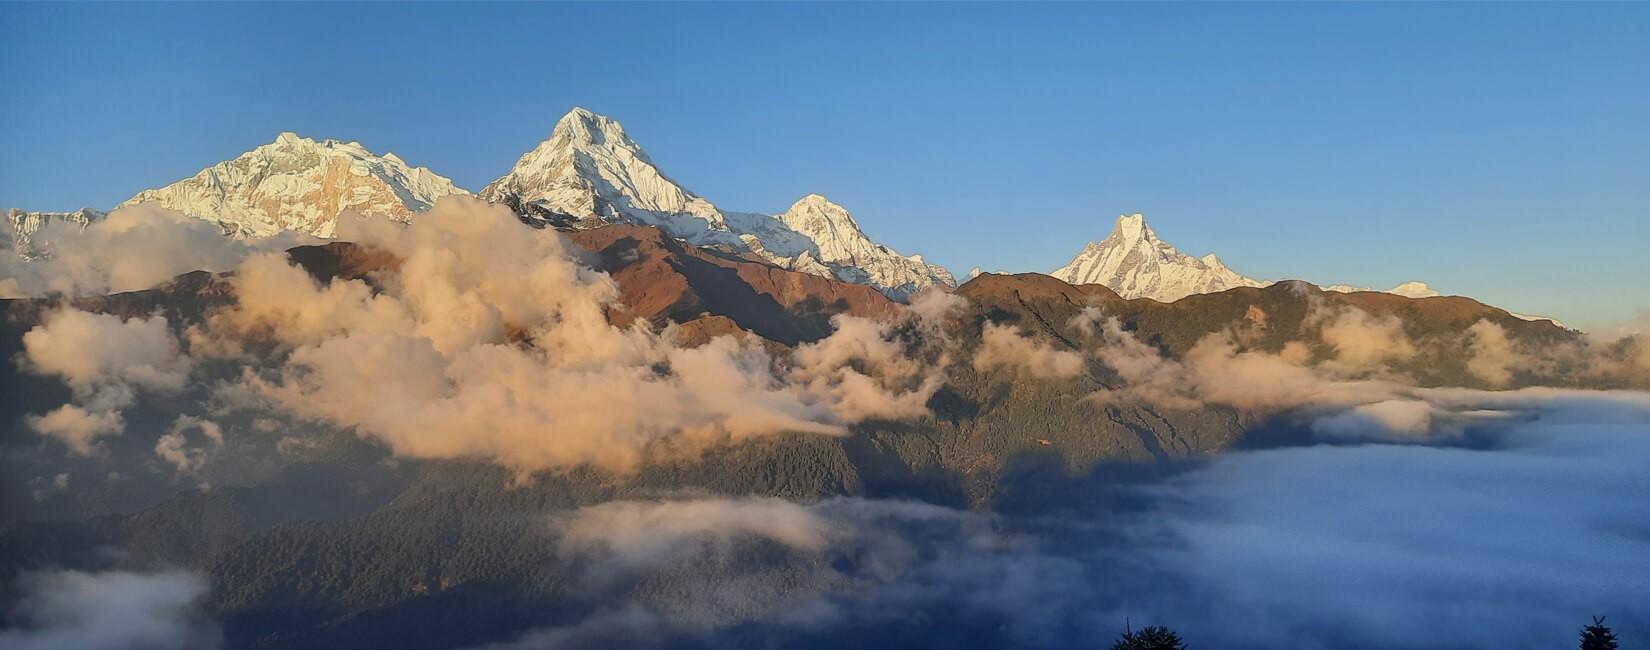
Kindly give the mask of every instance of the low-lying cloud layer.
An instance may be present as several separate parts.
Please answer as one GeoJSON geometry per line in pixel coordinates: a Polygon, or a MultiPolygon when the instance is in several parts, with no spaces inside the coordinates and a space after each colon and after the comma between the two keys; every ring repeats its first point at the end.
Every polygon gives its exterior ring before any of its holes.
{"type": "Polygon", "coordinates": [[[1593,615],[1608,615],[1626,644],[1650,636],[1650,506],[1636,496],[1650,493],[1650,395],[1547,390],[1515,395],[1446,390],[1426,404],[1440,413],[1498,413],[1477,429],[1486,444],[1467,449],[1426,433],[1405,432],[1406,444],[1335,445],[1239,452],[1145,486],[1096,488],[1094,502],[1061,503],[1056,515],[991,515],[902,502],[838,498],[809,505],[771,499],[708,499],[611,503],[585,508],[549,524],[594,580],[595,614],[568,625],[532,632],[498,648],[561,648],[620,643],[634,646],[701,647],[734,642],[824,648],[856,638],[911,639],[921,647],[1104,647],[1128,622],[1170,625],[1195,647],[1335,649],[1563,648],[1593,615]],[[1106,494],[1120,489],[1147,507],[1110,510],[1106,494]]]}
{"type": "Polygon", "coordinates": [[[199,611],[198,604],[208,587],[201,577],[182,572],[140,573],[120,571],[98,572],[63,571],[23,575],[19,585],[24,593],[10,619],[20,625],[12,629],[0,629],[0,650],[201,650],[219,647],[221,640],[220,630],[199,611]]]}
{"type": "Polygon", "coordinates": [[[1183,593],[1144,595],[1130,610],[1150,619],[1172,621],[1191,639],[1219,639],[1221,648],[1566,648],[1578,626],[1594,615],[1609,615],[1625,638],[1650,639],[1650,533],[1650,504],[1636,496],[1650,493],[1650,480],[1642,470],[1650,456],[1650,403],[1644,396],[1574,393],[1537,396],[1525,403],[1496,395],[1480,406],[1519,413],[1496,429],[1490,450],[1419,445],[1297,448],[1233,454],[1153,489],[1163,505],[1146,524],[1140,539],[1176,538],[1179,543],[1150,554],[1188,588],[1183,593]]]}

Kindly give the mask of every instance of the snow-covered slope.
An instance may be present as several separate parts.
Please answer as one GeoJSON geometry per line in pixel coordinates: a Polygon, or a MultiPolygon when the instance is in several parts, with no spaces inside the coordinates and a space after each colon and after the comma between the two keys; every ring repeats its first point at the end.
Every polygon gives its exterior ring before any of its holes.
{"type": "Polygon", "coordinates": [[[550,138],[522,156],[508,174],[492,182],[477,195],[487,201],[509,204],[531,213],[526,215],[565,225],[588,227],[613,223],[632,223],[658,226],[680,238],[697,244],[734,243],[722,212],[711,203],[695,195],[665,176],[616,120],[576,107],[557,122],[550,138]]]}
{"type": "MultiPolygon", "coordinates": [[[[1440,292],[1431,288],[1427,283],[1418,281],[1411,281],[1402,283],[1392,288],[1380,292],[1415,298],[1423,298],[1439,296],[1440,292]]],[[[1365,291],[1377,291],[1368,286],[1358,287],[1348,285],[1338,284],[1320,287],[1326,291],[1345,293],[1349,293],[1365,291]]]]}
{"type": "Polygon", "coordinates": [[[88,207],[71,212],[29,212],[14,208],[7,211],[7,227],[0,235],[0,244],[26,259],[34,259],[45,255],[46,251],[40,242],[35,241],[34,236],[49,224],[61,222],[73,224],[77,227],[83,229],[94,221],[99,221],[105,218],[108,214],[88,207]]]}
{"type": "Polygon", "coordinates": [[[953,286],[956,281],[945,268],[925,263],[921,255],[902,256],[893,250],[870,239],[846,209],[818,194],[809,194],[796,202],[784,213],[772,216],[749,213],[729,214],[729,223],[751,251],[785,268],[871,285],[898,300],[927,288],[938,285],[953,286]]]}
{"type": "Polygon", "coordinates": [[[818,195],[806,196],[781,215],[726,212],[665,176],[616,120],[576,107],[559,120],[549,138],[521,157],[509,172],[480,191],[479,198],[506,205],[531,220],[557,226],[586,228],[615,222],[657,226],[677,238],[699,245],[723,245],[742,253],[751,253],[786,268],[870,285],[897,299],[929,287],[955,284],[948,272],[915,256],[906,257],[870,240],[846,210],[818,195]]]}
{"type": "Polygon", "coordinates": [[[196,218],[217,222],[231,235],[262,238],[284,232],[297,232],[328,238],[334,235],[338,214],[349,209],[365,216],[382,217],[405,221],[415,212],[428,209],[438,198],[452,194],[467,194],[448,179],[422,167],[412,167],[392,153],[378,157],[355,142],[315,141],[286,132],[270,144],[260,146],[232,160],[213,165],[194,176],[165,187],[141,192],[122,205],[153,201],[196,218]]]}
{"type": "Polygon", "coordinates": [[[1433,289],[1424,282],[1416,281],[1411,281],[1402,283],[1391,289],[1385,291],[1389,293],[1412,298],[1422,298],[1439,296],[1441,293],[1433,289]]]}
{"type": "Polygon", "coordinates": [[[1164,302],[1172,301],[1196,293],[1210,293],[1238,287],[1259,287],[1271,284],[1243,276],[1227,268],[1213,253],[1197,258],[1180,252],[1159,238],[1140,214],[1120,216],[1111,234],[1101,242],[1091,243],[1068,264],[1052,273],[1054,277],[1072,284],[1099,284],[1107,286],[1125,298],[1145,297],[1164,302]]]}

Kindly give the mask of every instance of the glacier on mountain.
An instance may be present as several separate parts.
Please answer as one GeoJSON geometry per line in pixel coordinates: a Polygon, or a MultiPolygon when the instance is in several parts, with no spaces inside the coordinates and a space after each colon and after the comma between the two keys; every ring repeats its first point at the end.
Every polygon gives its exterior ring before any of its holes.
{"type": "Polygon", "coordinates": [[[392,153],[376,156],[358,143],[333,140],[316,141],[285,131],[272,143],[258,147],[234,159],[213,165],[192,177],[158,189],[145,190],[120,205],[154,202],[193,217],[217,222],[227,234],[239,237],[266,237],[289,231],[327,238],[335,236],[338,215],[347,210],[369,217],[383,217],[406,222],[414,213],[426,210],[441,196],[469,193],[456,187],[451,180],[422,167],[412,167],[392,153]]]}
{"type": "Polygon", "coordinates": [[[870,239],[846,209],[815,193],[805,196],[780,215],[724,211],[667,177],[614,119],[576,107],[558,121],[549,138],[522,156],[511,170],[478,193],[482,199],[508,206],[532,222],[563,227],[586,228],[618,222],[656,226],[673,236],[693,244],[725,247],[737,253],[750,254],[788,269],[870,285],[898,300],[930,287],[956,284],[946,269],[926,263],[920,255],[904,256],[870,239]]]}

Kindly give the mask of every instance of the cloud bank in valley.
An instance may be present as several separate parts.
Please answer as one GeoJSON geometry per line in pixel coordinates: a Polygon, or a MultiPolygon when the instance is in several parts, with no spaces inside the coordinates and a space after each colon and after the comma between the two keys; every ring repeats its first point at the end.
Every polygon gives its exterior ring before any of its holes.
{"type": "Polygon", "coordinates": [[[11,629],[0,629],[0,648],[7,650],[207,650],[220,646],[221,631],[199,610],[199,602],[205,595],[209,586],[200,576],[179,572],[141,573],[122,571],[92,572],[58,571],[23,575],[17,586],[23,590],[16,610],[11,613],[11,620],[19,624],[11,629]]]}
{"type": "Polygon", "coordinates": [[[1650,533],[1650,506],[1635,496],[1650,492],[1650,395],[1544,390],[1511,394],[1453,390],[1431,394],[1427,406],[1439,413],[1496,413],[1472,424],[1487,444],[1469,449],[1427,432],[1395,431],[1404,442],[1255,450],[1216,457],[1165,480],[1130,486],[1095,486],[1093,501],[1061,503],[1057,514],[996,515],[894,501],[837,498],[807,505],[774,499],[698,499],[608,503],[573,511],[548,525],[594,581],[595,614],[566,625],[532,632],[497,648],[559,648],[619,642],[640,646],[693,647],[731,641],[829,646],[859,636],[903,639],[910,621],[922,621],[915,645],[935,647],[1062,647],[1108,644],[1125,623],[1170,625],[1197,647],[1333,649],[1564,648],[1590,616],[1606,614],[1626,641],[1650,636],[1650,533]],[[1107,495],[1121,491],[1137,506],[1112,510],[1107,495]]]}
{"type": "Polygon", "coordinates": [[[1162,504],[1137,531],[1137,540],[1176,539],[1179,543],[1147,552],[1186,589],[1179,593],[1143,594],[1126,610],[1156,620],[1171,620],[1191,638],[1219,639],[1223,648],[1565,648],[1582,622],[1606,613],[1629,639],[1650,634],[1650,547],[1650,505],[1635,496],[1650,493],[1650,480],[1641,469],[1650,457],[1650,401],[1646,395],[1548,391],[1520,397],[1455,391],[1434,401],[1434,408],[1450,410],[1493,408],[1509,414],[1494,425],[1490,449],[1469,449],[1416,444],[1294,448],[1230,454],[1153,489],[1162,504]]]}

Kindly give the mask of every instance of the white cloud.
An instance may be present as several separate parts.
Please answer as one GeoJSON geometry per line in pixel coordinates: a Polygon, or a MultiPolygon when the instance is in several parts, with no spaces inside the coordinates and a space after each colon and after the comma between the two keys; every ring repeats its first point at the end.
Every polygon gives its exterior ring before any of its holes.
{"type": "Polygon", "coordinates": [[[217,648],[222,638],[216,626],[204,618],[196,604],[206,594],[207,583],[193,574],[175,572],[150,574],[116,571],[97,573],[61,571],[24,575],[19,584],[27,590],[11,618],[19,626],[0,632],[0,647],[9,650],[191,650],[217,648]]]}
{"type": "Polygon", "coordinates": [[[980,347],[974,352],[973,363],[974,368],[981,371],[1004,366],[1019,369],[1034,377],[1045,378],[1068,378],[1080,374],[1084,368],[1084,359],[1081,353],[1069,350],[1057,350],[1050,346],[1022,335],[1017,327],[987,322],[982,327],[982,338],[980,347]]]}
{"type": "Polygon", "coordinates": [[[193,363],[179,351],[164,317],[121,319],[116,316],[65,308],[46,314],[43,323],[24,333],[22,365],[31,372],[59,377],[73,390],[73,403],[62,406],[42,416],[29,416],[28,423],[37,432],[63,441],[74,454],[92,454],[98,437],[122,434],[125,428],[121,410],[134,402],[140,389],[167,393],[183,390],[193,363]]]}
{"type": "Polygon", "coordinates": [[[25,261],[7,251],[0,253],[0,276],[8,279],[0,284],[0,297],[29,297],[59,294],[72,296],[95,295],[145,289],[192,270],[227,271],[254,250],[279,250],[296,242],[289,238],[249,241],[226,238],[217,224],[197,219],[154,205],[142,205],[120,208],[82,230],[74,224],[54,220],[31,238],[46,243],[50,259],[25,261]]]}

